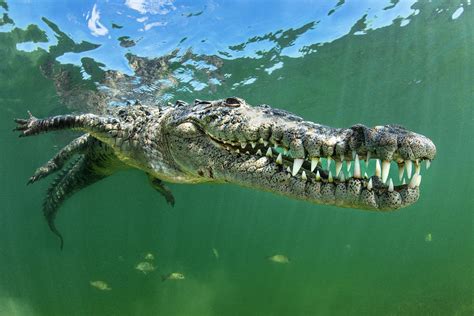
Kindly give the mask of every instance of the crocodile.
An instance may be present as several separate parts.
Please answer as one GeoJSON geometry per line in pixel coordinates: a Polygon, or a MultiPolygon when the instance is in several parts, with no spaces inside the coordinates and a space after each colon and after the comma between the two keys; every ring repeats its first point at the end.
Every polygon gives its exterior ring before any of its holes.
{"type": "Polygon", "coordinates": [[[372,128],[359,124],[346,128],[335,128],[308,121],[292,113],[265,105],[252,106],[238,96],[229,98],[211,101],[196,100],[189,104],[183,101],[161,106],[148,106],[137,103],[132,105],[111,107],[105,115],[90,114],[62,115],[38,119],[29,112],[29,118],[15,120],[20,137],[58,130],[77,130],[84,133],[59,151],[54,157],[36,170],[28,183],[33,183],[55,172],[60,171],[48,190],[42,208],[50,230],[58,236],[63,248],[63,238],[55,225],[55,218],[62,203],[73,193],[123,169],[136,168],[146,173],[153,188],[163,195],[171,206],[176,201],[165,182],[194,184],[206,182],[229,183],[274,193],[319,204],[366,210],[389,211],[409,206],[419,200],[422,160],[428,169],[437,149],[429,138],[397,125],[376,126],[372,128]],[[389,175],[392,164],[398,168],[398,186],[389,175]]]}

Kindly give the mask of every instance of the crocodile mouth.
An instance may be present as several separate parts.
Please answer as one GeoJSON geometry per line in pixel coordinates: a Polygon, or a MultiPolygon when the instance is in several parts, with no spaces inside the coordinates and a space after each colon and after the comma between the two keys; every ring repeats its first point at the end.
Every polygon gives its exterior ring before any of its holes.
{"type": "MultiPolygon", "coordinates": [[[[280,143],[270,140],[260,139],[254,142],[247,142],[231,141],[206,133],[214,145],[236,158],[255,161],[266,159],[265,165],[273,168],[274,175],[281,179],[285,178],[292,188],[304,186],[303,197],[301,189],[296,197],[320,203],[329,204],[346,207],[381,210],[392,210],[407,206],[417,201],[422,177],[421,172],[421,167],[423,160],[426,169],[430,169],[431,159],[403,160],[396,154],[391,161],[370,158],[370,151],[362,155],[353,150],[351,157],[340,157],[336,159],[329,157],[314,157],[296,158],[291,151],[280,143]],[[394,175],[390,176],[391,168],[394,175]],[[394,174],[397,169],[399,174],[394,174]]],[[[282,192],[286,195],[293,195],[292,192],[282,192]]]]}

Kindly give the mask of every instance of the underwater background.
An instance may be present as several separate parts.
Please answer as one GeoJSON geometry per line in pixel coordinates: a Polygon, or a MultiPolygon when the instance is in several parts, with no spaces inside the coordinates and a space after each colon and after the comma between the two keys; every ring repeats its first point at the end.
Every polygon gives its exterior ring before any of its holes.
{"type": "Polygon", "coordinates": [[[472,182],[474,79],[474,12],[470,1],[361,0],[308,1],[216,1],[212,0],[0,1],[0,315],[474,315],[474,194],[472,182]],[[108,106],[123,106],[136,100],[148,105],[184,100],[191,103],[195,98],[212,100],[232,96],[242,97],[250,104],[268,104],[294,113],[314,122],[342,128],[358,123],[369,125],[399,124],[431,138],[439,151],[429,171],[422,170],[421,198],[415,205],[387,214],[317,205],[230,185],[169,185],[177,201],[173,209],[152,189],[142,171],[123,171],[75,194],[61,207],[56,223],[66,240],[63,252],[56,237],[48,229],[40,208],[51,178],[26,187],[29,176],[78,133],[60,132],[18,139],[12,119],[25,116],[28,109],[37,117],[82,112],[103,113],[108,106]],[[151,252],[155,270],[144,273],[135,268],[151,252]],[[288,265],[271,262],[265,257],[282,253],[290,258],[288,265]],[[161,276],[173,272],[182,272],[186,279],[162,281],[161,276]],[[107,289],[91,286],[92,281],[106,282],[107,289]]]}

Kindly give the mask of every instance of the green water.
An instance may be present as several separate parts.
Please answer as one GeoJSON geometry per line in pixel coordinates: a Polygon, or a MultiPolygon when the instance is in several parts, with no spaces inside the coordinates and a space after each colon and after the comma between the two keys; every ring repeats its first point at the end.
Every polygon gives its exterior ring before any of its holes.
{"type": "MultiPolygon", "coordinates": [[[[52,81],[40,71],[40,66],[59,55],[53,49],[28,52],[17,49],[16,44],[27,41],[44,41],[46,25],[0,31],[0,240],[0,315],[474,315],[474,282],[473,187],[472,183],[474,74],[474,14],[472,6],[465,4],[463,14],[457,19],[450,18],[460,2],[417,3],[420,13],[404,27],[394,24],[356,36],[357,24],[351,33],[329,43],[307,48],[316,50],[296,58],[269,51],[257,59],[247,58],[224,59],[220,72],[232,74],[232,81],[197,91],[175,91],[174,99],[214,99],[232,95],[242,96],[251,104],[265,103],[288,110],[315,122],[340,127],[361,123],[371,126],[396,123],[430,137],[437,146],[438,154],[429,171],[424,172],[420,200],[414,205],[396,212],[381,214],[316,205],[229,185],[170,185],[176,199],[176,207],[170,208],[148,184],[145,175],[138,171],[127,171],[117,174],[79,192],[63,204],[56,223],[65,236],[65,248],[60,252],[57,239],[48,230],[41,212],[42,200],[50,179],[28,186],[24,185],[29,176],[71,138],[66,132],[19,139],[12,131],[14,117],[23,117],[28,109],[39,117],[80,110],[65,106],[52,81]],[[147,252],[154,253],[157,270],[145,275],[134,268],[147,252]],[[268,261],[264,257],[279,252],[290,257],[291,263],[282,266],[268,261]],[[269,65],[274,54],[285,66],[267,75],[260,65],[269,65]],[[161,274],[183,271],[186,280],[161,282],[161,274]],[[92,280],[105,280],[113,290],[103,292],[89,285],[92,280]],[[253,84],[231,86],[250,77],[258,78],[253,84]],[[435,7],[451,9],[437,14],[435,7]],[[218,250],[219,258],[214,257],[213,248],[218,250]],[[424,240],[429,233],[432,241],[424,240]]],[[[72,46],[62,41],[56,51],[75,51],[72,46]]],[[[90,81],[77,79],[85,90],[90,81]]],[[[289,37],[296,34],[298,30],[288,30],[289,37]]]]}

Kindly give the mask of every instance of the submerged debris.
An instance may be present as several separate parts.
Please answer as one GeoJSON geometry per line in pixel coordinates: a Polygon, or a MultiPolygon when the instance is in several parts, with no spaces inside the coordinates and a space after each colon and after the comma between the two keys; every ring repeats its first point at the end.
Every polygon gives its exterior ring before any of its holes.
{"type": "Polygon", "coordinates": [[[431,242],[432,240],[432,234],[431,233],[427,233],[429,234],[425,235],[425,241],[427,242],[431,242]]]}
{"type": "Polygon", "coordinates": [[[212,248],[212,250],[213,254],[216,259],[219,259],[219,253],[217,249],[216,248],[212,248]]]}
{"type": "Polygon", "coordinates": [[[146,255],[145,253],[144,259],[147,260],[151,261],[155,259],[154,255],[151,253],[147,253],[146,255]]]}
{"type": "Polygon", "coordinates": [[[90,281],[90,285],[98,289],[103,291],[107,291],[111,290],[111,289],[106,282],[98,280],[96,281],[90,281]]]}
{"type": "Polygon", "coordinates": [[[144,261],[146,262],[141,262],[136,265],[135,269],[136,269],[146,274],[155,270],[156,268],[154,265],[149,262],[144,261]]]}
{"type": "Polygon", "coordinates": [[[171,280],[184,280],[185,278],[184,274],[178,272],[174,272],[167,275],[162,275],[162,281],[171,280]]]}
{"type": "Polygon", "coordinates": [[[276,255],[268,256],[267,259],[269,260],[276,263],[286,264],[290,262],[290,260],[287,256],[280,254],[274,254],[276,255]]]}

